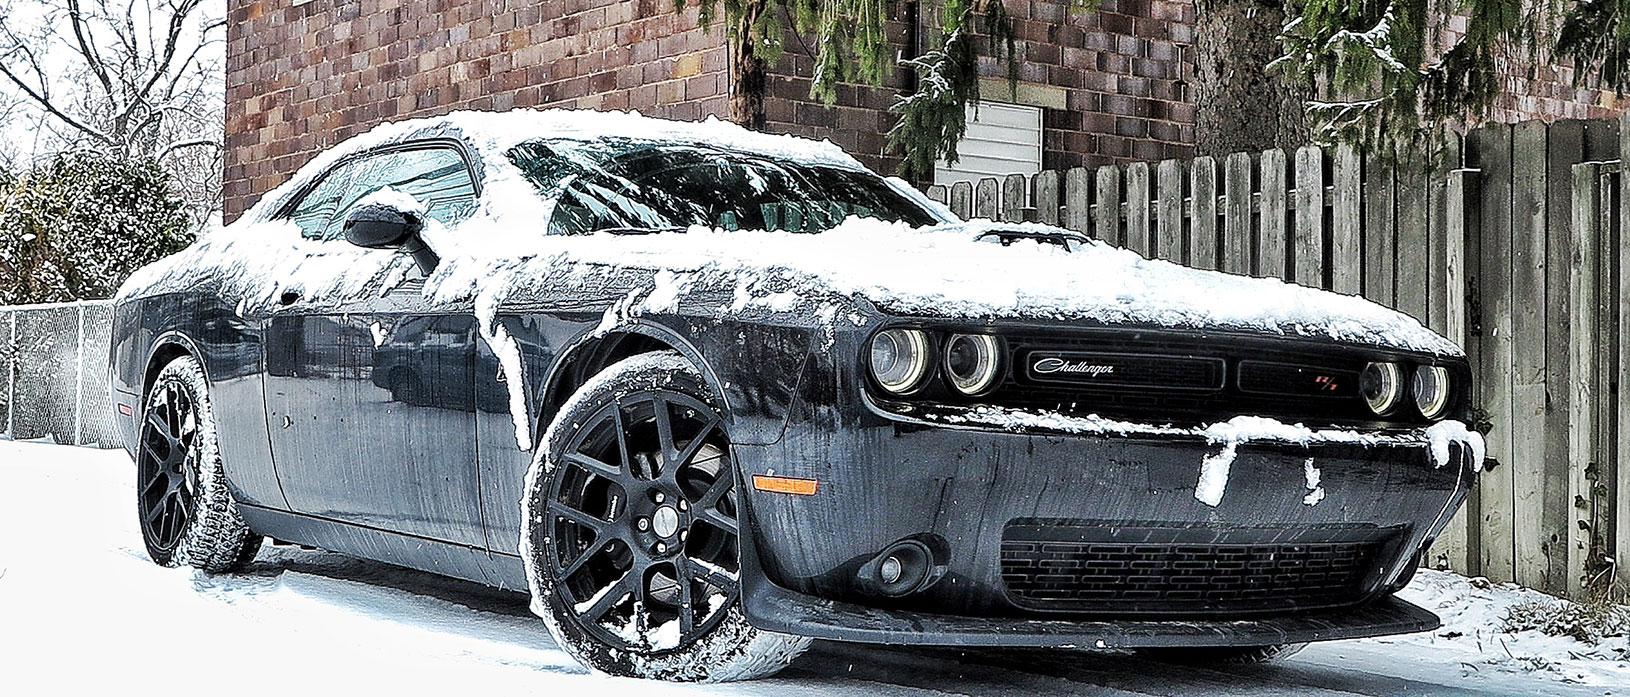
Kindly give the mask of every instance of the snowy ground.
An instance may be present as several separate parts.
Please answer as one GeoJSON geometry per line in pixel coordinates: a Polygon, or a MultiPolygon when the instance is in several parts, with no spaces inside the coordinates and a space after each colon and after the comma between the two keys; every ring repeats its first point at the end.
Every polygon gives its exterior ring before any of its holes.
{"type": "Polygon", "coordinates": [[[756,683],[702,686],[664,685],[590,675],[555,647],[520,597],[402,569],[320,552],[268,548],[249,574],[213,577],[155,567],[147,561],[133,520],[132,467],[123,453],[0,441],[0,692],[7,695],[190,692],[277,694],[467,694],[474,688],[490,694],[970,695],[1180,695],[1297,696],[1352,695],[1425,696],[1630,694],[1630,670],[1623,637],[1597,647],[1529,632],[1513,635],[1497,631],[1506,606],[1540,596],[1510,587],[1478,589],[1456,575],[1424,574],[1406,594],[1447,617],[1447,626],[1433,634],[1317,645],[1281,664],[1216,670],[1173,667],[1116,653],[966,654],[957,651],[897,649],[820,642],[780,677],[756,683]]]}

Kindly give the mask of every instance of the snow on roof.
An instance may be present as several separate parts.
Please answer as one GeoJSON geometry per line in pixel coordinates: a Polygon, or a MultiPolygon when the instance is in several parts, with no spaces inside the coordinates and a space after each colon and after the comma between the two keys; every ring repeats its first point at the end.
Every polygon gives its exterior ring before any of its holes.
{"type": "Polygon", "coordinates": [[[613,137],[700,145],[797,162],[863,170],[863,165],[830,141],[758,132],[710,116],[702,121],[678,121],[645,116],[633,111],[600,111],[569,109],[518,109],[503,112],[457,111],[441,116],[382,123],[316,155],[285,183],[263,197],[249,215],[258,218],[270,213],[296,188],[343,157],[375,147],[421,138],[456,137],[476,147],[485,164],[507,168],[503,153],[521,142],[538,138],[593,139],[613,137]]]}

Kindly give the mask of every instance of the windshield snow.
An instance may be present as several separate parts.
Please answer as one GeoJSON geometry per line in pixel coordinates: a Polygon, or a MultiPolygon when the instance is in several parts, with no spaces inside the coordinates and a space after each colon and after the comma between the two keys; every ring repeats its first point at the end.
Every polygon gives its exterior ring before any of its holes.
{"type": "Polygon", "coordinates": [[[934,215],[878,177],[865,172],[824,166],[790,163],[700,146],[659,145],[619,139],[604,139],[594,142],[555,139],[528,141],[508,150],[507,156],[542,194],[557,199],[549,226],[550,234],[580,234],[598,231],[636,231],[681,230],[697,225],[713,229],[821,232],[832,228],[851,216],[922,226],[940,222],[934,215]]]}

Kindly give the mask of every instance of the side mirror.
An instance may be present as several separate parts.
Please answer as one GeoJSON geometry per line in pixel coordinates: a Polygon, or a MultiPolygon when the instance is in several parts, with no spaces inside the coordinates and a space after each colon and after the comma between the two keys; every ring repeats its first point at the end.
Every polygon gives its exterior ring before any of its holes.
{"type": "Polygon", "coordinates": [[[439,258],[424,242],[421,236],[423,224],[418,214],[401,210],[389,204],[375,203],[357,206],[348,213],[343,228],[343,233],[347,241],[357,246],[370,249],[382,249],[397,248],[411,255],[424,273],[428,276],[439,263],[439,258]]]}

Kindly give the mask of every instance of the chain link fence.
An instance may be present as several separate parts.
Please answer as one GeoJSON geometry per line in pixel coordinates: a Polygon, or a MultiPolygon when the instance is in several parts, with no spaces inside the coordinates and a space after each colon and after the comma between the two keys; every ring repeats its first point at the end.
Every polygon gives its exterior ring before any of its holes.
{"type": "Polygon", "coordinates": [[[108,357],[111,338],[112,306],[108,300],[64,304],[0,307],[0,436],[16,440],[51,439],[60,444],[118,447],[121,439],[113,421],[114,413],[108,370],[108,357]]]}

